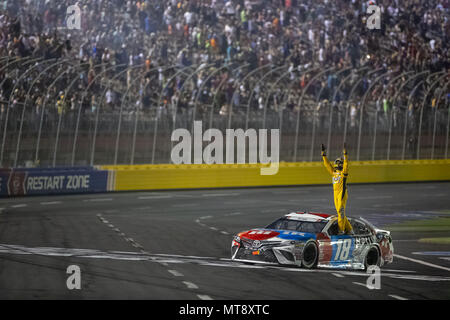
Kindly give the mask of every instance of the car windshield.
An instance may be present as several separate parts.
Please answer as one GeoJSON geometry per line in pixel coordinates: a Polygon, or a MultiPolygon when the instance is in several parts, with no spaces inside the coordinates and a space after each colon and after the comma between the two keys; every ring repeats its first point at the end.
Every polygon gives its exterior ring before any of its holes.
{"type": "Polygon", "coordinates": [[[325,222],[317,222],[301,221],[284,218],[280,218],[266,227],[267,229],[284,230],[289,230],[302,232],[313,233],[317,233],[321,232],[327,223],[325,222]]]}

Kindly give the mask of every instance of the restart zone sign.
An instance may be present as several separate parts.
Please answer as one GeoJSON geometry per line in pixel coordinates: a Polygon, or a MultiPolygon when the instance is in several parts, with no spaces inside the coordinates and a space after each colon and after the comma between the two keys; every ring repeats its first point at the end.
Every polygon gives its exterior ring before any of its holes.
{"type": "Polygon", "coordinates": [[[106,171],[101,171],[93,169],[89,170],[74,170],[44,169],[40,170],[36,169],[7,169],[5,170],[0,170],[0,196],[17,196],[32,195],[55,194],[80,193],[86,193],[105,192],[109,189],[110,172],[106,171]]]}

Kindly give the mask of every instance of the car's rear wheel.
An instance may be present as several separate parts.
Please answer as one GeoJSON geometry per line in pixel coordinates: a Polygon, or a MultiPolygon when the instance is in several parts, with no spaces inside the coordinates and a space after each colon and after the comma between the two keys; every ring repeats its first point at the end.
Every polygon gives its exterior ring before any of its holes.
{"type": "Polygon", "coordinates": [[[316,243],[313,241],[307,242],[303,250],[302,257],[302,264],[305,268],[310,269],[315,268],[317,265],[319,252],[316,243]]]}
{"type": "Polygon", "coordinates": [[[365,267],[366,271],[370,266],[379,266],[380,262],[380,253],[377,247],[371,247],[368,252],[365,258],[365,267]]]}

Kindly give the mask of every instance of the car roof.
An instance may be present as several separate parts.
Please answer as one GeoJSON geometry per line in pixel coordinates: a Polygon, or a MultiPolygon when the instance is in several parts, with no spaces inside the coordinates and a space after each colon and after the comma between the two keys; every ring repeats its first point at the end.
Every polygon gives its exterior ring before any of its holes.
{"type": "Polygon", "coordinates": [[[300,221],[317,222],[327,222],[331,220],[336,216],[324,213],[303,212],[293,212],[283,216],[286,218],[292,220],[300,221]]]}

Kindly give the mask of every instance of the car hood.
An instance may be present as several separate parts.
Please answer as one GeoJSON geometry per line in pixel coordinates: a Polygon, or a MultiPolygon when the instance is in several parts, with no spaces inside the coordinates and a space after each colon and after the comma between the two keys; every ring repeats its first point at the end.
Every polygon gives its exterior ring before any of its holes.
{"type": "Polygon", "coordinates": [[[316,234],[303,232],[294,231],[286,230],[260,229],[252,229],[238,234],[239,238],[244,238],[252,240],[267,241],[265,240],[276,241],[283,241],[287,240],[300,241],[306,241],[310,239],[316,239],[316,234]]]}

